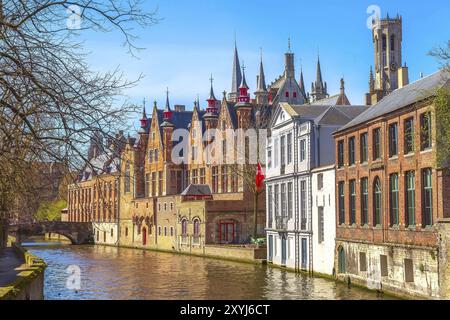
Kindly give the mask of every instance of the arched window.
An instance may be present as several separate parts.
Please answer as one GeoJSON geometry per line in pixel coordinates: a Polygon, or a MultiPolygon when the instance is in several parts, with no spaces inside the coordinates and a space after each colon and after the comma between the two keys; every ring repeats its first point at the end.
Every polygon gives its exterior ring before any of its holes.
{"type": "Polygon", "coordinates": [[[373,184],[373,225],[376,226],[380,226],[381,224],[381,214],[382,200],[381,187],[380,178],[376,177],[373,184]]]}
{"type": "Polygon", "coordinates": [[[194,228],[194,236],[199,236],[200,234],[200,223],[199,219],[195,219],[193,224],[194,228]]]}
{"type": "Polygon", "coordinates": [[[188,223],[187,219],[183,219],[181,223],[182,227],[182,235],[187,235],[187,227],[188,223]]]}
{"type": "Polygon", "coordinates": [[[395,35],[391,35],[390,38],[390,51],[394,51],[395,49],[395,35]]]}
{"type": "Polygon", "coordinates": [[[340,273],[341,274],[346,272],[346,268],[345,253],[343,248],[341,247],[339,247],[338,250],[338,273],[340,273]]]}

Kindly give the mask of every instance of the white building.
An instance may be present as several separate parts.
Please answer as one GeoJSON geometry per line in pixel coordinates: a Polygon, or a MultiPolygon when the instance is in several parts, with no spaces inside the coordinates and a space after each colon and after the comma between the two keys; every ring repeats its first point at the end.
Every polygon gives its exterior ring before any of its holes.
{"type": "Polygon", "coordinates": [[[334,275],[334,263],[335,241],[336,229],[335,196],[335,165],[316,168],[312,170],[312,189],[311,193],[313,202],[312,209],[313,259],[313,271],[329,275],[334,275]]]}
{"type": "MultiPolygon", "coordinates": [[[[268,251],[267,255],[269,263],[299,270],[314,271],[313,217],[312,170],[316,168],[334,164],[334,141],[331,133],[368,108],[363,106],[339,106],[321,105],[317,102],[313,105],[301,105],[297,106],[286,103],[280,103],[274,113],[270,125],[270,134],[267,140],[267,164],[266,168],[267,200],[267,220],[266,227],[268,251]]],[[[329,98],[323,102],[332,102],[329,98]]],[[[341,89],[341,96],[346,94],[341,89]]],[[[336,228],[334,222],[331,228],[336,228]]]]}

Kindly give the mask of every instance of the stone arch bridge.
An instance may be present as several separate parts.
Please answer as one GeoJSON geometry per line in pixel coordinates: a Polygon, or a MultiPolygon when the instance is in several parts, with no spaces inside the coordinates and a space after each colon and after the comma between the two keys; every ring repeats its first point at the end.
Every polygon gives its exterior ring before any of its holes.
{"type": "Polygon", "coordinates": [[[39,222],[17,224],[9,226],[9,234],[15,236],[18,241],[30,236],[41,235],[48,233],[53,233],[62,235],[68,238],[72,244],[88,244],[93,243],[93,232],[92,223],[88,222],[73,222],[51,221],[43,221],[39,222]]]}

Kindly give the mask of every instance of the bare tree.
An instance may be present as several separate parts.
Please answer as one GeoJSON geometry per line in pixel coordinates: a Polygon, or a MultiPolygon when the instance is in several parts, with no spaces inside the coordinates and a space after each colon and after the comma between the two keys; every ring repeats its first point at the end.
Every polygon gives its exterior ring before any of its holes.
{"type": "Polygon", "coordinates": [[[90,71],[86,61],[86,54],[77,36],[86,31],[110,32],[117,31],[123,36],[123,44],[132,55],[141,48],[136,47],[134,29],[150,26],[158,22],[156,12],[148,12],[143,9],[143,1],[137,0],[116,1],[112,0],[0,0],[0,199],[0,213],[5,214],[16,195],[24,191],[32,162],[56,162],[64,164],[71,171],[81,168],[87,161],[85,147],[94,135],[99,134],[108,139],[114,139],[116,131],[122,126],[128,113],[135,110],[134,106],[124,101],[124,90],[136,84],[142,76],[132,81],[126,80],[118,69],[103,74],[90,71]],[[80,23],[75,28],[67,19],[78,19],[80,23]]]}
{"type": "MultiPolygon", "coordinates": [[[[250,142],[248,138],[242,139],[243,147],[238,147],[235,142],[235,151],[234,153],[237,158],[243,158],[244,165],[237,161],[229,166],[232,175],[240,178],[243,184],[244,192],[247,190],[252,195],[253,205],[253,237],[255,240],[258,236],[258,216],[260,197],[264,194],[265,188],[258,188],[256,181],[258,166],[252,161],[255,155],[251,153],[250,142]]],[[[260,139],[266,139],[266,136],[261,136],[258,131],[262,129],[267,129],[269,123],[272,110],[270,106],[258,106],[255,112],[249,120],[246,127],[253,129],[257,132],[256,137],[256,160],[264,169],[265,159],[260,159],[260,146],[265,145],[265,141],[260,141],[260,139]]]]}

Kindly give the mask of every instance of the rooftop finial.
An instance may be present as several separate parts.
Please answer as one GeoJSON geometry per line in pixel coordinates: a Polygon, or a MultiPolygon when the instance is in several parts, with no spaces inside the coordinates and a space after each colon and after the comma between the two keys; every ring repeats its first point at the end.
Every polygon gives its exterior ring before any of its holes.
{"type": "Polygon", "coordinates": [[[292,38],[288,37],[288,52],[291,52],[291,39],[292,38]]]}

